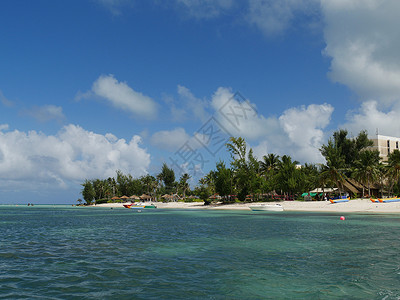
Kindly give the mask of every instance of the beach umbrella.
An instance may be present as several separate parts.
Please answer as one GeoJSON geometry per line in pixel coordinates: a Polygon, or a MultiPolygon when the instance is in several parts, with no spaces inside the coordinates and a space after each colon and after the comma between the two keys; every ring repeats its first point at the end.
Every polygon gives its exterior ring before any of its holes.
{"type": "Polygon", "coordinates": [[[121,199],[119,197],[115,196],[110,199],[115,200],[121,199]]]}
{"type": "Polygon", "coordinates": [[[139,196],[133,195],[128,198],[135,200],[139,200],[141,198],[137,197],[139,196]]]}
{"type": "Polygon", "coordinates": [[[143,193],[140,197],[140,199],[144,200],[151,199],[151,196],[144,194],[143,193]]]}

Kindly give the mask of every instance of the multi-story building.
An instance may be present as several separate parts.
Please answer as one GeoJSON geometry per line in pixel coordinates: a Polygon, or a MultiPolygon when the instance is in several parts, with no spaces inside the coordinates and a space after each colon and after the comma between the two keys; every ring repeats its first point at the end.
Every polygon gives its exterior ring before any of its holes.
{"type": "Polygon", "coordinates": [[[375,149],[379,151],[381,157],[383,162],[386,162],[388,159],[388,155],[395,150],[395,149],[400,150],[400,138],[396,137],[386,136],[377,134],[375,138],[372,138],[373,144],[372,149],[375,149]]]}

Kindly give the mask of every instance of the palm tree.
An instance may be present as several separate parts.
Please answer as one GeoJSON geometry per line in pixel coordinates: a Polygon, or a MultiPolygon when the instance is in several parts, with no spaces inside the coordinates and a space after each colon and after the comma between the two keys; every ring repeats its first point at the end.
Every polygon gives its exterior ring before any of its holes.
{"type": "MultiPolygon", "coordinates": [[[[380,159],[379,155],[379,151],[375,150],[374,151],[370,150],[364,150],[359,153],[359,159],[355,163],[355,169],[353,172],[354,177],[363,184],[366,184],[368,188],[368,194],[370,197],[371,193],[370,188],[370,184],[374,182],[378,179],[379,171],[379,163],[380,159]]],[[[363,187],[363,198],[364,196],[364,185],[363,187]]]]}
{"type": "Polygon", "coordinates": [[[151,196],[153,193],[153,189],[154,189],[156,185],[156,181],[155,177],[152,176],[148,174],[146,176],[142,176],[141,179],[142,183],[146,188],[146,190],[147,194],[151,196]]]}
{"type": "Polygon", "coordinates": [[[325,158],[326,164],[321,165],[320,182],[329,182],[335,183],[338,188],[340,195],[343,188],[343,184],[346,179],[346,175],[344,174],[345,168],[345,159],[341,154],[341,150],[335,146],[332,140],[330,139],[327,145],[323,145],[321,149],[321,153],[325,158]]]}
{"type": "Polygon", "coordinates": [[[184,173],[180,178],[180,180],[179,185],[183,192],[183,197],[185,200],[186,196],[186,191],[189,187],[188,181],[191,177],[188,173],[184,173]]]}
{"type": "Polygon", "coordinates": [[[260,167],[262,172],[266,174],[267,174],[278,169],[280,162],[279,155],[278,155],[271,153],[267,155],[269,156],[264,155],[262,161],[260,161],[260,167]]]}
{"type": "Polygon", "coordinates": [[[341,195],[343,188],[343,183],[344,183],[346,179],[346,175],[344,174],[343,169],[339,169],[333,166],[326,165],[322,165],[322,170],[320,174],[320,182],[331,182],[335,184],[339,191],[340,195],[341,195]]]}
{"type": "Polygon", "coordinates": [[[299,162],[297,161],[292,161],[291,157],[287,155],[283,155],[281,160],[277,174],[277,178],[279,183],[279,186],[284,193],[284,194],[288,193],[292,193],[296,191],[299,187],[299,179],[300,173],[296,167],[299,162]]]}

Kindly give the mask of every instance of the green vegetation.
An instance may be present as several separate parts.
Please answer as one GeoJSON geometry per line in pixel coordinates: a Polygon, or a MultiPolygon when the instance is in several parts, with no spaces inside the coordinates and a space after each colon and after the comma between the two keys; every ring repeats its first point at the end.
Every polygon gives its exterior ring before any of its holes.
{"type": "Polygon", "coordinates": [[[117,170],[115,178],[87,180],[83,183],[82,195],[86,204],[110,201],[116,201],[117,197],[147,194],[154,200],[175,201],[179,200],[190,201],[204,200],[205,204],[210,204],[214,199],[226,203],[234,201],[266,201],[280,199],[302,199],[301,194],[317,188],[337,188],[338,193],[348,192],[355,196],[361,195],[362,197],[380,194],[400,194],[400,152],[396,150],[389,154],[388,163],[381,163],[378,150],[371,150],[372,142],[368,139],[366,131],[361,132],[354,138],[349,138],[347,130],[339,130],[334,133],[327,143],[321,147],[320,151],[325,159],[325,164],[306,164],[300,167],[298,162],[287,155],[279,156],[273,153],[266,154],[259,160],[255,157],[251,148],[247,150],[247,145],[244,139],[240,137],[231,137],[226,147],[231,157],[229,165],[222,161],[217,162],[215,169],[210,171],[200,179],[196,187],[192,191],[189,186],[190,174],[184,174],[176,181],[174,170],[164,163],[159,174],[155,176],[147,175],[136,179],[117,170]]]}

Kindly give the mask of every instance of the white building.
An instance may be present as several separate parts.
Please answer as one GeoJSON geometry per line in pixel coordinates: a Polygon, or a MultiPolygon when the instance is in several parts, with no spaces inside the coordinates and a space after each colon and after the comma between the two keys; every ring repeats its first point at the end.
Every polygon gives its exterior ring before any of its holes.
{"type": "Polygon", "coordinates": [[[386,136],[377,134],[376,137],[371,139],[372,140],[374,144],[371,148],[374,150],[378,150],[379,152],[383,162],[386,162],[388,159],[388,155],[394,151],[395,149],[400,150],[399,145],[400,147],[400,138],[396,137],[386,136]]]}

